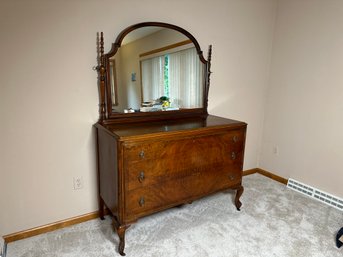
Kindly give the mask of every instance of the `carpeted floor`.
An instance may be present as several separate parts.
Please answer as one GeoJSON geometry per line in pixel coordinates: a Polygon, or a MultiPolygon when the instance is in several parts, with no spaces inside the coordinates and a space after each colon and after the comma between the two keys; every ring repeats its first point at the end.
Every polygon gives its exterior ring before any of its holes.
{"type": "MultiPolygon", "coordinates": [[[[127,230],[125,254],[129,257],[251,257],[291,257],[295,256],[308,257],[343,257],[343,249],[336,248],[334,238],[339,228],[343,226],[343,213],[340,211],[288,189],[284,185],[257,174],[253,174],[243,178],[243,183],[245,190],[241,199],[243,205],[239,213],[233,203],[234,192],[219,193],[178,208],[174,208],[142,219],[127,230]]],[[[120,256],[117,251],[118,241],[117,235],[113,232],[110,218],[106,217],[106,221],[94,220],[52,232],[8,244],[7,257],[101,257],[120,256]]]]}

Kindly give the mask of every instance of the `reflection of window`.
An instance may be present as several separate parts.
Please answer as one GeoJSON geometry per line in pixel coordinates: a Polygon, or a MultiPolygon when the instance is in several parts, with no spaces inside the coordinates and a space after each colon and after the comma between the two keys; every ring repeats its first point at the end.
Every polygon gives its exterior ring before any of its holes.
{"type": "Polygon", "coordinates": [[[202,107],[202,96],[203,92],[202,87],[202,66],[196,51],[195,47],[190,48],[153,57],[141,61],[142,81],[142,85],[143,101],[149,101],[157,99],[162,96],[166,96],[170,98],[171,103],[174,107],[189,108],[195,108],[202,107]]]}

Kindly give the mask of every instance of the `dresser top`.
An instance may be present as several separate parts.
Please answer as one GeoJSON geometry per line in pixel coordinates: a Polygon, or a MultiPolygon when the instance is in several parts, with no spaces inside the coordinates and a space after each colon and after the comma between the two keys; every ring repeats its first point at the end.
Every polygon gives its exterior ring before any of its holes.
{"type": "Polygon", "coordinates": [[[247,124],[243,122],[211,115],[209,115],[205,118],[193,118],[181,119],[166,121],[144,122],[134,123],[116,124],[112,124],[104,125],[96,124],[96,127],[105,129],[116,137],[123,138],[140,136],[149,135],[154,135],[170,133],[172,134],[177,133],[183,133],[188,131],[190,132],[195,130],[200,131],[214,130],[222,128],[227,128],[232,129],[246,127],[247,124]]]}

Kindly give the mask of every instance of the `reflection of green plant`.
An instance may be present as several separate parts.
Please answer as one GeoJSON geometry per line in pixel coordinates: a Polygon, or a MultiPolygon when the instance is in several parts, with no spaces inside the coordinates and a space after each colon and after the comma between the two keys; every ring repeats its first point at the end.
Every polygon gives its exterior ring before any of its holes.
{"type": "Polygon", "coordinates": [[[162,104],[162,108],[168,108],[170,105],[169,97],[165,96],[161,96],[159,99],[160,103],[162,104]]]}
{"type": "Polygon", "coordinates": [[[165,101],[169,101],[169,97],[165,96],[162,96],[158,99],[162,102],[165,101]]]}

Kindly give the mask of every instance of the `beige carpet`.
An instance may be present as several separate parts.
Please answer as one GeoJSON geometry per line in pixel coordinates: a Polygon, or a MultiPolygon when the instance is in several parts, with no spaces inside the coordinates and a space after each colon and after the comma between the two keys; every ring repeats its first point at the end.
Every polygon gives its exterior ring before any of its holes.
{"type": "MultiPolygon", "coordinates": [[[[338,210],[288,189],[284,185],[257,174],[244,177],[243,182],[245,190],[241,199],[243,204],[239,213],[233,204],[234,192],[219,193],[180,208],[175,208],[142,219],[127,230],[125,251],[128,257],[249,257],[290,257],[294,256],[311,257],[343,257],[343,249],[336,248],[334,238],[339,228],[343,226],[343,213],[338,210]]],[[[106,221],[94,220],[67,228],[8,244],[7,257],[39,257],[43,256],[56,257],[73,257],[120,256],[117,252],[118,238],[113,232],[110,218],[106,217],[106,221]]]]}

